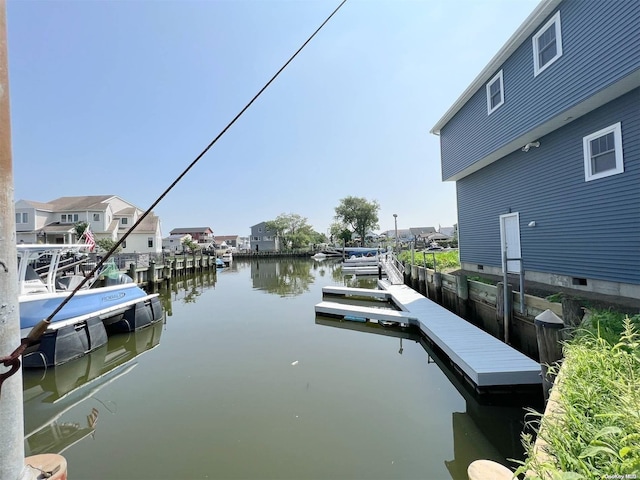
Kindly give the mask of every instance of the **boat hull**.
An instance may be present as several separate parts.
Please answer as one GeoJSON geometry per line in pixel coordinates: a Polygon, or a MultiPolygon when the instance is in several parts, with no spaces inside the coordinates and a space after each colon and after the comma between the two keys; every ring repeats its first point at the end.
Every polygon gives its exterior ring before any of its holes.
{"type": "Polygon", "coordinates": [[[91,317],[85,321],[67,325],[63,327],[45,332],[40,338],[40,342],[27,350],[23,356],[23,368],[42,368],[56,366],[69,362],[101,347],[107,343],[108,337],[102,320],[97,317],[91,317]]]}

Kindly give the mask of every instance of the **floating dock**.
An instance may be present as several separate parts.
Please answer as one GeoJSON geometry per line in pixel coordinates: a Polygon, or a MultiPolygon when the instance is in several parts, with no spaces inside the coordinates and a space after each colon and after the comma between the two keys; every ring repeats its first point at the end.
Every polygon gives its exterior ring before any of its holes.
{"type": "Polygon", "coordinates": [[[376,298],[389,301],[400,310],[358,306],[329,301],[323,301],[316,305],[317,314],[391,321],[400,324],[406,323],[417,326],[425,337],[442,351],[451,361],[455,369],[459,371],[478,389],[542,384],[540,364],[472,324],[405,285],[392,284],[389,280],[378,280],[379,290],[329,286],[323,288],[323,298],[332,296],[376,298]]]}

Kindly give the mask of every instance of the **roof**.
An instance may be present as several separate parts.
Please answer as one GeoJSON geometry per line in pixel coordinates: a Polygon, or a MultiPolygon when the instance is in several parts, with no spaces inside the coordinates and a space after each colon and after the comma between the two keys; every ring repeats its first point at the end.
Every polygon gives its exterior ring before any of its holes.
{"type": "Polygon", "coordinates": [[[239,236],[237,235],[215,235],[215,240],[218,241],[218,240],[221,241],[233,240],[238,239],[239,236]]]}
{"type": "Polygon", "coordinates": [[[471,98],[471,97],[491,79],[499,68],[516,50],[521,45],[543,24],[546,19],[556,8],[563,0],[542,0],[539,4],[498,52],[438,122],[434,125],[430,131],[431,134],[439,135],[441,130],[459,111],[471,98]]]}
{"type": "Polygon", "coordinates": [[[213,233],[213,230],[209,227],[190,227],[186,228],[176,228],[171,230],[169,234],[192,233],[213,233]]]}
{"type": "Polygon", "coordinates": [[[70,233],[75,231],[75,226],[67,224],[61,224],[59,221],[54,223],[50,223],[39,230],[43,231],[48,234],[63,234],[70,233]]]}
{"type": "Polygon", "coordinates": [[[135,207],[126,207],[116,212],[114,212],[114,215],[120,216],[121,215],[133,215],[138,209],[135,207]]]}
{"type": "Polygon", "coordinates": [[[60,197],[47,203],[54,209],[59,211],[70,210],[105,210],[109,200],[115,197],[115,195],[99,195],[97,196],[84,196],[60,197]]]}
{"type": "Polygon", "coordinates": [[[436,229],[433,227],[412,227],[414,228],[410,228],[412,235],[416,235],[417,236],[423,234],[428,234],[436,232],[436,229]]]}
{"type": "Polygon", "coordinates": [[[53,210],[53,205],[49,203],[45,203],[27,200],[23,200],[21,201],[28,205],[39,210],[44,210],[49,211],[53,210]]]}

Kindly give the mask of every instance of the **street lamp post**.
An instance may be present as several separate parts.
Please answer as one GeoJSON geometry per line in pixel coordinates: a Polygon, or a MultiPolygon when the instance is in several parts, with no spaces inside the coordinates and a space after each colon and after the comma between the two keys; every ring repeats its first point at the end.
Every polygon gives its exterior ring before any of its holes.
{"type": "Polygon", "coordinates": [[[395,226],[395,245],[396,255],[398,252],[398,240],[397,221],[397,214],[393,214],[395,226]]]}

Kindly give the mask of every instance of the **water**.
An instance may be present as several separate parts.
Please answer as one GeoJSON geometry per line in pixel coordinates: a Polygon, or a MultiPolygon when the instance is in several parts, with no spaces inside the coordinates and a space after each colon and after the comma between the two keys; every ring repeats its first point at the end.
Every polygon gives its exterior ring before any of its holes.
{"type": "Polygon", "coordinates": [[[314,304],[322,300],[323,285],[375,286],[375,279],[344,278],[336,264],[273,259],[256,261],[235,261],[231,269],[175,281],[172,291],[162,293],[167,320],[138,333],[111,337],[108,346],[82,359],[47,372],[25,372],[25,454],[60,453],[68,460],[70,479],[466,479],[466,466],[476,458],[507,459],[521,456],[519,436],[524,413],[521,406],[491,406],[478,403],[414,334],[357,323],[315,317],[314,304]]]}

